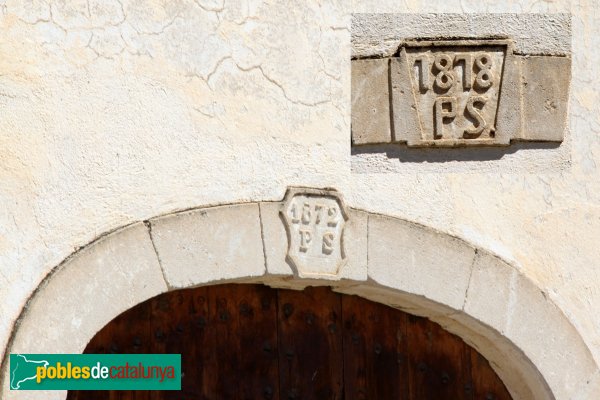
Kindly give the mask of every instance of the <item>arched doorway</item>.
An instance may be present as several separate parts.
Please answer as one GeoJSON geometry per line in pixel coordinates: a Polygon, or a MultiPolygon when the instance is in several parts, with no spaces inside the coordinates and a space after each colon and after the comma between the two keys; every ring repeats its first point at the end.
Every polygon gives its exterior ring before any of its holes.
{"type": "Polygon", "coordinates": [[[309,287],[302,291],[275,289],[263,285],[230,284],[186,289],[165,293],[139,304],[118,316],[97,333],[86,347],[85,353],[182,353],[182,392],[70,392],[69,400],[127,399],[186,399],[314,399],[318,400],[401,399],[421,400],[464,399],[506,400],[511,398],[502,382],[480,354],[457,337],[430,321],[360,297],[336,293],[327,287],[309,287]]]}
{"type": "Polygon", "coordinates": [[[36,400],[66,400],[67,391],[11,391],[7,377],[9,353],[82,353],[95,334],[121,313],[161,293],[202,286],[226,283],[263,284],[271,287],[301,290],[308,286],[327,286],[336,292],[363,298],[430,319],[460,337],[488,360],[515,400],[586,399],[597,389],[598,366],[580,333],[547,293],[512,265],[487,251],[450,235],[404,220],[350,208],[343,238],[348,245],[347,261],[338,274],[303,278],[285,260],[288,241],[280,216],[282,202],[260,202],[196,208],[136,223],[106,234],[75,252],[52,270],[31,296],[14,325],[9,343],[4,351],[3,365],[0,369],[1,398],[36,400]],[[40,335],[40,326],[53,326],[40,335]]]}

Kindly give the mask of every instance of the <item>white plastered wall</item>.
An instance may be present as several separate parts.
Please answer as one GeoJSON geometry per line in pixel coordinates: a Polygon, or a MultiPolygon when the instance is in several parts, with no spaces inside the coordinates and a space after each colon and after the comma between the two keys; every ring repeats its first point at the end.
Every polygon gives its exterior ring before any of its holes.
{"type": "Polygon", "coordinates": [[[24,304],[46,275],[71,253],[103,233],[127,224],[192,206],[281,199],[288,185],[338,188],[349,206],[415,221],[463,238],[508,260],[560,308],[580,334],[596,359],[600,361],[600,305],[599,252],[596,238],[600,236],[600,146],[597,87],[599,82],[599,5],[594,1],[397,1],[265,3],[258,1],[78,1],[60,2],[6,1],[0,3],[0,248],[0,347],[4,349],[24,304]],[[478,162],[407,165],[391,173],[361,174],[351,173],[350,136],[350,14],[356,12],[572,12],[572,46],[573,68],[565,158],[553,168],[539,167],[539,154],[524,155],[525,163],[508,168],[478,162]]]}

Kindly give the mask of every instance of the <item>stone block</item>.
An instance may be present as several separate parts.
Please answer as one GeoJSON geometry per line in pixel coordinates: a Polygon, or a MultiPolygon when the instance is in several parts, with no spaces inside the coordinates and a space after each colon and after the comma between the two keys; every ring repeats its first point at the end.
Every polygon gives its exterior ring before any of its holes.
{"type": "Polygon", "coordinates": [[[510,82],[515,86],[514,68],[504,68],[507,63],[513,64],[512,42],[502,40],[453,40],[449,41],[417,41],[403,43],[399,58],[392,58],[393,67],[391,77],[394,122],[393,127],[394,141],[406,142],[408,146],[428,147],[435,146],[451,147],[471,145],[508,145],[512,132],[497,131],[497,116],[500,108],[519,104],[517,96],[500,98],[505,88],[505,82],[510,82]]]}
{"type": "MultiPolygon", "coordinates": [[[[345,211],[347,218],[342,230],[342,238],[339,244],[343,246],[345,261],[341,263],[337,272],[332,273],[329,269],[321,270],[326,264],[321,265],[318,261],[311,263],[309,259],[297,265],[288,257],[289,251],[288,234],[285,227],[286,222],[282,212],[287,210],[286,203],[282,202],[275,203],[260,203],[260,208],[267,269],[269,275],[296,276],[307,279],[315,279],[338,280],[342,279],[365,280],[367,273],[367,213],[350,209],[345,211]]],[[[314,225],[318,216],[312,215],[306,226],[314,225]]],[[[325,204],[323,199],[314,194],[316,201],[320,204],[325,204]]],[[[306,189],[299,189],[300,194],[306,189]]],[[[328,257],[335,254],[324,255],[328,257]]]]}
{"type": "Polygon", "coordinates": [[[450,36],[468,39],[508,37],[514,40],[516,54],[541,55],[569,55],[571,51],[571,15],[563,13],[407,13],[356,13],[352,15],[351,30],[352,57],[358,58],[371,57],[390,57],[394,55],[404,40],[417,38],[432,39],[442,38],[450,36]]]}
{"type": "Polygon", "coordinates": [[[258,204],[253,203],[233,206],[222,206],[183,212],[151,220],[151,234],[168,284],[174,288],[180,288],[207,283],[213,281],[255,277],[264,275],[265,269],[258,204]]]}
{"type": "Polygon", "coordinates": [[[300,278],[315,278],[338,279],[341,268],[347,263],[347,255],[343,240],[345,229],[348,219],[348,213],[341,197],[336,190],[316,189],[300,187],[288,189],[281,210],[281,214],[286,230],[288,242],[288,250],[285,258],[300,278]]]}
{"type": "Polygon", "coordinates": [[[345,226],[343,241],[347,257],[347,261],[340,271],[340,278],[358,281],[363,281],[367,279],[367,251],[368,243],[367,239],[368,219],[368,213],[358,210],[348,209],[349,218],[345,226]]]}
{"type": "Polygon", "coordinates": [[[549,298],[547,294],[541,291],[528,280],[522,277],[517,279],[513,289],[505,335],[513,340],[514,344],[524,352],[527,357],[531,360],[548,382],[556,398],[561,399],[571,398],[596,370],[597,366],[589,350],[583,341],[574,339],[579,335],[576,329],[549,298]]]}
{"type": "Polygon", "coordinates": [[[577,388],[596,368],[590,352],[582,341],[572,340],[578,333],[554,304],[531,282],[512,267],[492,255],[479,251],[475,261],[464,310],[468,315],[479,320],[512,340],[536,366],[547,380],[551,376],[551,389],[557,398],[568,398],[568,394],[575,393],[577,388]]]}
{"type": "Polygon", "coordinates": [[[521,101],[522,97],[521,88],[521,68],[520,57],[508,53],[505,59],[503,67],[501,87],[495,126],[495,137],[500,144],[507,145],[514,139],[519,137],[521,133],[522,123],[522,106],[521,101]]]}
{"type": "Polygon", "coordinates": [[[390,116],[388,78],[388,59],[369,59],[365,60],[352,60],[351,97],[352,140],[354,144],[385,143],[391,140],[390,116]]]}
{"type": "Polygon", "coordinates": [[[565,14],[528,16],[507,14],[491,16],[487,14],[466,16],[435,14],[380,14],[353,16],[353,44],[357,57],[388,57],[375,60],[356,59],[352,61],[353,96],[352,119],[354,145],[378,143],[401,143],[411,147],[442,147],[507,146],[516,141],[562,142],[566,128],[571,72],[570,41],[570,16],[565,14]],[[385,103],[384,76],[379,70],[389,60],[389,113],[380,107],[385,103]],[[365,82],[375,82],[374,76],[380,77],[379,90],[363,96],[365,82]],[[523,35],[520,25],[534,27],[540,36],[523,35]],[[410,24],[420,20],[427,28],[419,27],[412,31],[407,29],[403,22],[410,24]],[[452,35],[439,29],[446,23],[453,26],[452,35]],[[391,127],[391,135],[380,135],[382,125],[391,127]],[[493,22],[505,21],[507,26],[499,26],[493,22]],[[502,31],[512,32],[503,36],[502,31]],[[541,37],[549,39],[546,44],[541,37]]]}
{"type": "Polygon", "coordinates": [[[266,268],[269,275],[293,276],[294,272],[290,264],[286,261],[286,257],[288,249],[287,235],[282,217],[280,211],[282,206],[282,202],[263,202],[259,204],[260,208],[261,221],[266,263],[266,268]]]}
{"type": "Polygon", "coordinates": [[[522,96],[523,111],[521,135],[518,139],[532,141],[554,141],[559,142],[563,140],[566,125],[569,96],[569,89],[571,77],[571,59],[567,57],[553,57],[531,56],[521,58],[522,84],[522,96]]]}
{"type": "Polygon", "coordinates": [[[446,305],[455,309],[461,309],[467,291],[475,250],[460,239],[447,236],[411,223],[387,217],[370,215],[369,221],[368,277],[379,284],[418,295],[423,295],[429,299],[446,305]]]}
{"type": "Polygon", "coordinates": [[[597,370],[582,386],[581,390],[572,398],[575,400],[583,400],[600,399],[600,370],[597,370]]]}
{"type": "Polygon", "coordinates": [[[416,96],[411,83],[411,69],[408,63],[408,58],[405,49],[402,49],[400,57],[394,57],[390,59],[390,79],[393,129],[392,132],[393,142],[399,142],[406,141],[412,143],[418,142],[421,138],[421,122],[419,118],[416,96]]]}
{"type": "Polygon", "coordinates": [[[105,237],[59,268],[47,285],[42,287],[28,307],[27,315],[19,328],[20,333],[15,339],[11,351],[16,352],[42,353],[51,352],[81,352],[91,337],[115,316],[135,305],[167,290],[155,252],[151,243],[147,228],[141,222],[105,237]],[[39,298],[52,299],[53,301],[38,302],[39,298]],[[43,328],[61,326],[61,329],[49,329],[43,328]],[[69,341],[64,340],[65,334],[69,337],[69,341]]]}
{"type": "MultiPolygon", "coordinates": [[[[115,317],[126,310],[154,296],[168,291],[146,225],[138,223],[104,237],[61,266],[51,277],[46,284],[42,284],[22,317],[16,336],[8,353],[82,353],[90,338],[115,317]]],[[[9,391],[8,380],[4,379],[0,398],[23,399],[66,399],[65,391],[9,391]]]]}
{"type": "Polygon", "coordinates": [[[518,271],[500,259],[488,253],[482,251],[478,251],[474,263],[468,291],[463,309],[469,315],[483,322],[501,333],[505,332],[510,312],[511,304],[514,299],[512,292],[518,276],[518,271]],[[508,285],[498,285],[499,282],[508,283],[508,285]]]}

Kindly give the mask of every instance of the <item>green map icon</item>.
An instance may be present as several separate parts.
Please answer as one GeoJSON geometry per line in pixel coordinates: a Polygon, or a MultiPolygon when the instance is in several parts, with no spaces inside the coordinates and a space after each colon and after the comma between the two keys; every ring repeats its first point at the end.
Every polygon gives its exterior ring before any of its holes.
{"type": "Polygon", "coordinates": [[[11,389],[16,390],[20,389],[22,384],[27,381],[36,379],[37,367],[47,367],[50,363],[45,360],[35,360],[20,354],[15,354],[11,355],[10,372],[10,385],[11,389]]]}

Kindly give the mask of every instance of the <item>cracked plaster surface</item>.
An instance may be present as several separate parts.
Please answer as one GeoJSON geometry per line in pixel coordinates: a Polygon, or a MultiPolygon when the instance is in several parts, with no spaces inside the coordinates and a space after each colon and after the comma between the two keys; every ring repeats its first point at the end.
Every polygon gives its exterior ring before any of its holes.
{"type": "Polygon", "coordinates": [[[104,232],[126,224],[189,207],[245,201],[281,200],[287,186],[337,187],[349,206],[409,219],[458,236],[510,260],[552,297],[582,334],[596,358],[600,361],[600,283],[598,238],[600,234],[600,118],[597,112],[600,56],[596,49],[600,32],[600,5],[592,1],[446,1],[433,3],[413,0],[348,2],[174,1],[6,1],[0,2],[0,293],[0,343],[3,349],[24,303],[46,274],[72,252],[104,232]],[[350,14],[354,12],[571,12],[573,69],[567,142],[553,153],[542,150],[517,151],[517,161],[465,161],[396,163],[382,173],[353,173],[350,151],[350,14]]]}

